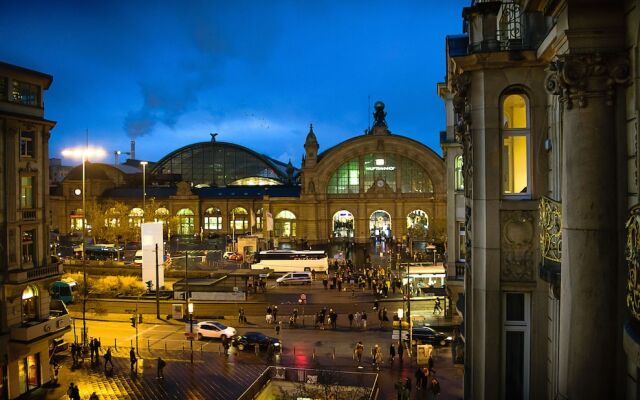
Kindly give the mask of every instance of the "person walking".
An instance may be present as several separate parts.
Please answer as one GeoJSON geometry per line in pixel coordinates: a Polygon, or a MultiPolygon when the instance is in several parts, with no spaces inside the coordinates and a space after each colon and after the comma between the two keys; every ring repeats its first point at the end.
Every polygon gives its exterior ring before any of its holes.
{"type": "Polygon", "coordinates": [[[417,391],[421,390],[421,389],[423,382],[424,377],[422,368],[418,366],[415,371],[414,376],[416,380],[416,389],[417,391]]]}
{"type": "Polygon", "coordinates": [[[403,363],[404,346],[403,342],[400,340],[398,344],[398,348],[397,350],[399,359],[399,363],[401,367],[403,363]]]}
{"type": "Polygon", "coordinates": [[[376,355],[375,357],[376,361],[376,365],[378,372],[383,363],[383,360],[382,351],[380,347],[377,347],[376,350],[376,355]]]}
{"type": "Polygon", "coordinates": [[[275,323],[277,321],[278,307],[277,305],[274,305],[273,312],[273,317],[275,323]]]}
{"type": "Polygon", "coordinates": [[[441,313],[442,309],[441,307],[439,298],[436,297],[435,302],[433,313],[434,315],[439,314],[441,313]]]}
{"type": "Polygon", "coordinates": [[[129,354],[130,356],[130,365],[132,375],[137,373],[137,360],[136,353],[133,347],[132,347],[129,354]]]}
{"type": "Polygon", "coordinates": [[[90,356],[91,365],[95,364],[94,363],[94,342],[93,338],[90,338],[89,342],[90,356]]]}
{"type": "Polygon", "coordinates": [[[113,366],[111,350],[110,347],[109,347],[105,353],[104,356],[104,366],[105,374],[107,371],[107,364],[110,364],[111,366],[111,370],[113,370],[113,366]]]}
{"type": "Polygon", "coordinates": [[[361,340],[357,342],[354,352],[356,360],[357,358],[358,364],[360,366],[362,360],[362,356],[364,351],[364,346],[361,340]]]}
{"type": "Polygon", "coordinates": [[[361,317],[362,321],[362,326],[365,331],[367,328],[367,315],[365,311],[362,311],[361,317]]]}
{"type": "Polygon", "coordinates": [[[394,344],[393,341],[390,345],[389,351],[390,357],[390,365],[392,365],[396,355],[396,349],[394,344]]]}
{"type": "Polygon", "coordinates": [[[89,398],[89,400],[99,400],[99,398],[96,392],[94,391],[89,398]]]}
{"type": "Polygon", "coordinates": [[[353,327],[354,318],[354,314],[353,313],[350,313],[348,314],[349,326],[350,331],[353,327]]]}
{"type": "Polygon", "coordinates": [[[275,330],[276,336],[279,336],[280,335],[281,325],[281,321],[278,321],[275,325],[275,330]]]}
{"type": "Polygon", "coordinates": [[[163,371],[166,365],[166,362],[160,357],[158,357],[157,362],[157,379],[161,379],[164,380],[164,375],[163,371]]]}
{"type": "Polygon", "coordinates": [[[374,367],[375,369],[376,365],[376,358],[377,354],[378,344],[375,344],[375,346],[371,348],[372,364],[374,367]]]}

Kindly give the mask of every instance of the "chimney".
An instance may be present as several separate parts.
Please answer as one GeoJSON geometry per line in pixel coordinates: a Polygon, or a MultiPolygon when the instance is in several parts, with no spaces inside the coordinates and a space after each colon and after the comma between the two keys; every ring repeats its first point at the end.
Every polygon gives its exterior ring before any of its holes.
{"type": "Polygon", "coordinates": [[[135,140],[131,140],[130,145],[130,159],[134,160],[136,159],[135,152],[135,140]]]}

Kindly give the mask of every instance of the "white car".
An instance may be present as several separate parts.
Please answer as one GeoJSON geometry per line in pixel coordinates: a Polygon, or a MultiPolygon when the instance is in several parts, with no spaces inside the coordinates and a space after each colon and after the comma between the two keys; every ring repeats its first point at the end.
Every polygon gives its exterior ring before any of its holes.
{"type": "Polygon", "coordinates": [[[232,251],[226,251],[228,252],[224,252],[223,257],[224,260],[228,260],[230,256],[234,255],[237,253],[232,251]]]}
{"type": "Polygon", "coordinates": [[[218,339],[230,338],[236,335],[237,332],[235,328],[227,326],[219,322],[211,321],[205,321],[197,323],[197,336],[198,340],[202,340],[204,338],[220,338],[218,339]]]}

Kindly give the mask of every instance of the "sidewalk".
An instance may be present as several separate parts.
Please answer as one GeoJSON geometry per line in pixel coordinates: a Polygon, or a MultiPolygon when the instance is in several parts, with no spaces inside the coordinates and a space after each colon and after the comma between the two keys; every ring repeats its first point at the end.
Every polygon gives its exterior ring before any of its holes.
{"type": "MultiPolygon", "coordinates": [[[[264,360],[264,356],[257,357],[252,352],[232,353],[228,359],[216,353],[194,352],[194,365],[190,364],[190,352],[175,351],[168,355],[162,352],[142,350],[138,365],[137,375],[131,375],[127,351],[114,353],[114,372],[106,377],[102,365],[89,366],[88,361],[77,369],[71,370],[71,359],[67,356],[59,373],[59,386],[52,388],[41,388],[30,395],[31,399],[67,399],[66,390],[70,382],[79,386],[82,398],[86,399],[95,391],[101,399],[187,399],[210,399],[231,400],[236,399],[259,375],[267,365],[264,360]],[[156,380],[156,361],[159,355],[167,362],[164,372],[165,380],[156,380]]],[[[342,371],[360,371],[371,372],[370,359],[366,353],[362,364],[364,368],[359,370],[350,356],[338,355],[334,356],[331,352],[323,351],[317,353],[315,359],[313,354],[295,353],[285,350],[284,354],[276,361],[279,365],[303,368],[315,368],[342,371]]],[[[445,349],[435,352],[434,360],[442,390],[439,400],[462,399],[462,367],[451,363],[445,349]]],[[[409,377],[415,387],[415,361],[411,365],[406,357],[404,364],[400,365],[397,359],[392,367],[385,356],[385,364],[379,372],[380,386],[379,400],[395,399],[394,383],[409,377]]],[[[412,399],[423,399],[424,394],[413,389],[412,399]]]]}

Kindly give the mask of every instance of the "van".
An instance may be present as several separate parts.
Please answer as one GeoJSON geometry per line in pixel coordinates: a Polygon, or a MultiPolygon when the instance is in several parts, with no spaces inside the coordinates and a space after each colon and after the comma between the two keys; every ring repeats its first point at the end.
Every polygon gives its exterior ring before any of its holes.
{"type": "Polygon", "coordinates": [[[276,279],[276,283],[279,285],[294,284],[305,284],[310,285],[312,281],[312,277],[311,272],[291,272],[286,274],[281,277],[276,279]]]}
{"type": "Polygon", "coordinates": [[[135,254],[134,260],[134,264],[138,266],[142,266],[143,252],[142,250],[137,250],[135,254]]]}

